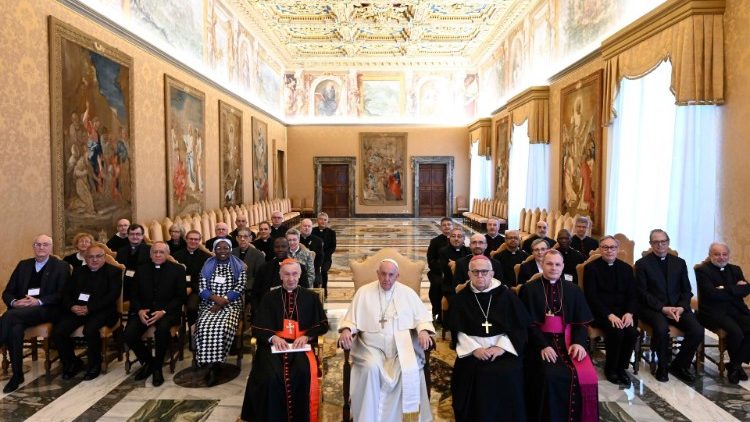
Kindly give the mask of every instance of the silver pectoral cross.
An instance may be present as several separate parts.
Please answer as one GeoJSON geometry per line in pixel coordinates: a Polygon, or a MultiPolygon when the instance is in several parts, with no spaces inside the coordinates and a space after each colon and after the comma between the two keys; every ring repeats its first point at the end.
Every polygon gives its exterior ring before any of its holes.
{"type": "Polygon", "coordinates": [[[387,321],[383,315],[380,320],[378,321],[380,324],[382,329],[383,327],[384,329],[385,324],[387,321]]]}
{"type": "Polygon", "coordinates": [[[293,333],[294,325],[290,320],[287,324],[287,328],[290,334],[292,334],[293,333]]]}
{"type": "Polygon", "coordinates": [[[493,324],[489,323],[486,319],[485,322],[482,324],[481,324],[485,329],[486,334],[489,334],[489,328],[493,326],[493,324]]]}

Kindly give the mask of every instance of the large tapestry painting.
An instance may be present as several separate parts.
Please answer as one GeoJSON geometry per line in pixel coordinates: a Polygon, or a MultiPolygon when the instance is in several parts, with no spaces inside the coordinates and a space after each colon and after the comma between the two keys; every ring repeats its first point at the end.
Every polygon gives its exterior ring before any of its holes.
{"type": "Polygon", "coordinates": [[[243,138],[242,117],[242,112],[238,109],[222,101],[219,101],[219,125],[220,155],[221,159],[220,166],[220,178],[221,184],[220,191],[223,196],[222,207],[227,207],[242,204],[243,200],[242,165],[242,142],[243,138]]]}
{"type": "Polygon", "coordinates": [[[268,143],[267,124],[253,117],[252,122],[253,167],[253,187],[254,201],[257,202],[269,199],[269,186],[268,179],[269,175],[268,166],[268,143]]]}
{"type": "Polygon", "coordinates": [[[133,61],[131,57],[51,17],[49,21],[50,65],[51,130],[53,213],[53,238],[56,252],[62,253],[64,246],[72,244],[72,239],[78,232],[87,232],[99,239],[105,239],[112,234],[117,220],[123,218],[133,219],[135,183],[134,176],[132,131],[133,127],[133,61]]]}
{"type": "Polygon", "coordinates": [[[562,183],[561,192],[562,204],[561,211],[565,213],[587,215],[592,218],[594,232],[600,232],[602,220],[601,212],[602,192],[601,186],[602,150],[601,110],[602,92],[602,72],[600,70],[564,88],[561,92],[561,132],[560,136],[562,147],[562,183]]]}
{"type": "Polygon", "coordinates": [[[173,217],[202,212],[205,202],[205,98],[204,93],[199,91],[165,75],[165,84],[167,156],[168,208],[169,215],[173,217]]]}
{"type": "Polygon", "coordinates": [[[360,154],[362,165],[359,182],[360,190],[360,203],[364,205],[406,205],[406,164],[405,160],[407,133],[380,133],[362,132],[360,136],[360,154]]]}
{"type": "Polygon", "coordinates": [[[496,165],[495,184],[496,188],[495,195],[495,199],[502,201],[507,203],[508,199],[509,161],[510,117],[505,117],[497,122],[496,127],[497,144],[496,151],[496,165]]]}

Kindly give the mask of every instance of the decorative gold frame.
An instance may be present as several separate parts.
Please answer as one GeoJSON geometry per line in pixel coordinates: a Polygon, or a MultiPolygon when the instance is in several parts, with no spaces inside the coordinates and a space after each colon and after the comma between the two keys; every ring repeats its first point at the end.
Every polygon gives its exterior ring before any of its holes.
{"type": "Polygon", "coordinates": [[[407,163],[407,132],[361,132],[359,136],[360,140],[360,166],[359,185],[360,205],[407,205],[407,163]],[[394,194],[392,188],[400,192],[400,199],[390,199],[394,194]],[[400,179],[397,189],[395,181],[396,176],[400,179]],[[391,184],[391,177],[395,179],[391,184]]]}
{"type": "Polygon", "coordinates": [[[112,221],[108,221],[107,226],[87,227],[80,227],[79,231],[88,231],[100,240],[109,235],[114,227],[117,218],[127,218],[136,221],[136,183],[133,160],[135,159],[135,143],[132,137],[134,130],[134,91],[133,87],[134,75],[134,63],[132,57],[109,45],[104,43],[49,15],[48,22],[49,34],[50,90],[51,165],[52,171],[51,189],[52,193],[52,235],[55,253],[60,254],[64,252],[68,240],[72,240],[74,233],[69,233],[68,214],[65,205],[67,194],[65,190],[66,162],[65,132],[64,121],[70,110],[64,110],[65,105],[63,95],[64,88],[63,75],[63,39],[74,43],[120,65],[125,71],[129,89],[123,95],[128,112],[127,124],[129,144],[129,160],[130,190],[131,196],[127,215],[112,215],[112,221]]]}
{"type": "Polygon", "coordinates": [[[507,116],[500,119],[496,122],[495,131],[496,140],[495,145],[496,164],[495,165],[495,199],[507,203],[508,199],[509,179],[509,145],[511,125],[510,124],[510,117],[507,116]]]}
{"type": "MultiPolygon", "coordinates": [[[[167,206],[169,215],[173,218],[187,214],[200,213],[205,209],[206,196],[205,191],[206,180],[205,173],[206,128],[205,119],[205,94],[166,74],[164,75],[165,125],[166,163],[167,173],[167,206]],[[198,156],[195,162],[200,165],[200,169],[196,171],[198,194],[186,205],[180,206],[180,201],[175,201],[175,171],[174,162],[177,158],[174,153],[170,132],[174,110],[171,101],[171,90],[176,90],[193,97],[200,102],[201,114],[198,130],[203,139],[198,156]]],[[[178,140],[178,157],[180,149],[178,140]]],[[[188,168],[188,178],[190,177],[188,168]]]]}
{"type": "Polygon", "coordinates": [[[241,110],[223,101],[219,100],[219,151],[220,161],[219,165],[220,173],[220,191],[222,207],[238,205],[243,204],[243,191],[244,187],[242,171],[243,171],[243,149],[242,147],[244,138],[243,123],[243,115],[241,110]],[[235,146],[229,145],[228,130],[228,123],[235,123],[235,146]],[[228,197],[230,192],[234,192],[230,201],[228,197]],[[234,181],[232,183],[232,173],[236,174],[234,181]],[[228,155],[233,148],[234,151],[231,156],[228,155]]]}
{"type": "Polygon", "coordinates": [[[252,116],[251,125],[252,156],[253,184],[253,201],[258,202],[270,199],[269,176],[269,166],[268,151],[272,145],[269,141],[268,136],[267,123],[252,116]],[[260,138],[259,134],[263,134],[262,135],[265,146],[264,150],[265,154],[260,154],[259,147],[259,142],[260,138]],[[265,188],[263,188],[262,184],[265,184],[265,188]]]}

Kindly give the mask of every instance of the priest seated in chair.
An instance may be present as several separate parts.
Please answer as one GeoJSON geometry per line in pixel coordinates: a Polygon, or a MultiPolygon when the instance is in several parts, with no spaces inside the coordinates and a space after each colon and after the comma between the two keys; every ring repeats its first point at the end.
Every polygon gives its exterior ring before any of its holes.
{"type": "Polygon", "coordinates": [[[339,344],[346,350],[350,349],[353,360],[351,375],[351,405],[355,421],[399,421],[404,419],[426,421],[432,420],[424,372],[424,351],[432,345],[431,335],[435,333],[430,313],[413,290],[397,281],[399,277],[399,266],[393,259],[385,259],[380,262],[377,272],[378,280],[370,283],[357,290],[339,329],[339,344]]]}

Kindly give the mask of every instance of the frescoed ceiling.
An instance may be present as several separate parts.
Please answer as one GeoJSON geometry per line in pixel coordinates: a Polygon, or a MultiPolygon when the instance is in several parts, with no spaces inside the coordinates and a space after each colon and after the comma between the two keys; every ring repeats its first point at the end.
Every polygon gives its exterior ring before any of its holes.
{"type": "Polygon", "coordinates": [[[395,67],[404,65],[420,67],[444,66],[451,67],[470,65],[520,20],[536,0],[454,1],[418,0],[391,1],[319,0],[232,0],[233,5],[251,21],[276,48],[277,55],[291,68],[395,67]]]}

